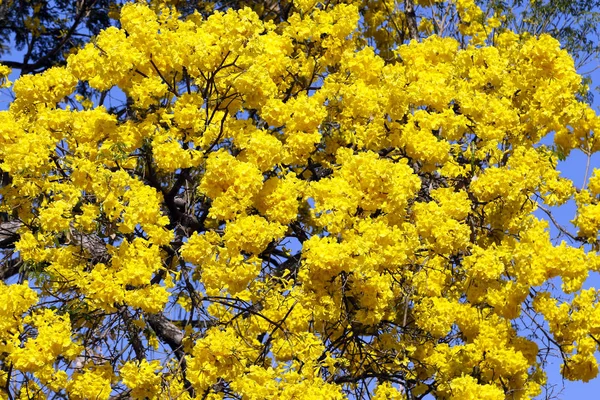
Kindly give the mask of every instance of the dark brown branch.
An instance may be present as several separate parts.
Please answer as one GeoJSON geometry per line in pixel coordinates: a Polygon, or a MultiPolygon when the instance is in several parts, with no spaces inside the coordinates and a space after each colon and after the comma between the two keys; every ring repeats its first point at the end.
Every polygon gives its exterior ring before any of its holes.
{"type": "Polygon", "coordinates": [[[12,258],[7,260],[0,264],[0,280],[5,281],[10,278],[16,275],[20,272],[20,267],[21,269],[22,262],[20,258],[12,258]]]}
{"type": "Polygon", "coordinates": [[[418,41],[419,37],[417,25],[417,21],[415,11],[414,0],[404,0],[405,13],[406,17],[410,36],[411,39],[418,41]]]}
{"type": "Polygon", "coordinates": [[[126,326],[126,333],[133,348],[137,360],[140,361],[145,358],[145,351],[144,347],[140,338],[140,328],[136,326],[133,322],[133,316],[129,315],[129,310],[125,307],[121,307],[121,314],[126,326]]]}
{"type": "Polygon", "coordinates": [[[0,248],[5,249],[12,246],[19,238],[17,231],[21,224],[19,221],[9,221],[0,223],[0,248]]]}
{"type": "Polygon", "coordinates": [[[182,371],[182,373],[186,388],[191,397],[195,396],[194,390],[190,383],[186,377],[186,366],[185,353],[183,349],[183,343],[184,333],[175,324],[161,313],[157,314],[148,314],[144,316],[152,329],[156,332],[157,336],[161,341],[169,346],[179,361],[182,371]]]}
{"type": "Polygon", "coordinates": [[[182,331],[171,321],[161,313],[157,314],[149,314],[145,316],[150,326],[156,333],[158,337],[163,343],[167,344],[179,359],[182,360],[184,355],[183,346],[182,344],[184,335],[182,331]]]}

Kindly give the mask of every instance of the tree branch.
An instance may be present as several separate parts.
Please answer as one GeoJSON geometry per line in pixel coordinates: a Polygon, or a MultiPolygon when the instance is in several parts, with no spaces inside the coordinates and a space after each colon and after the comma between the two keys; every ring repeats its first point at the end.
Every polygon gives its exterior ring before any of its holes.
{"type": "Polygon", "coordinates": [[[419,38],[416,15],[414,8],[414,0],[404,0],[405,14],[406,16],[410,37],[412,39],[418,42],[419,38]]]}

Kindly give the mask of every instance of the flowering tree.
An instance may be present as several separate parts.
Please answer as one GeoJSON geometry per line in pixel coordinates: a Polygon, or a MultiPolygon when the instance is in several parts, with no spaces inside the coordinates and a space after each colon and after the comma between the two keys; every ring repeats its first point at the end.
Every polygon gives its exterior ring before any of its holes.
{"type": "Polygon", "coordinates": [[[355,398],[526,399],[543,393],[545,358],[554,350],[561,358],[566,379],[588,381],[599,373],[594,354],[600,342],[600,311],[596,289],[581,290],[588,273],[599,270],[600,171],[578,190],[556,170],[557,161],[576,149],[591,154],[600,150],[596,135],[600,120],[584,100],[587,92],[570,56],[552,36],[519,34],[504,28],[505,15],[487,13],[472,1],[332,1],[250,2],[253,7],[183,15],[167,1],[123,5],[117,26],[109,27],[60,65],[9,83],[7,66],[0,71],[16,98],[0,116],[1,221],[0,314],[0,390],[2,398],[327,399],[355,398]],[[532,214],[539,209],[548,211],[572,199],[577,205],[573,233],[561,227],[570,243],[552,243],[548,223],[532,214]],[[549,286],[559,281],[571,300],[559,300],[549,286]],[[539,143],[552,133],[553,145],[539,143]]]}

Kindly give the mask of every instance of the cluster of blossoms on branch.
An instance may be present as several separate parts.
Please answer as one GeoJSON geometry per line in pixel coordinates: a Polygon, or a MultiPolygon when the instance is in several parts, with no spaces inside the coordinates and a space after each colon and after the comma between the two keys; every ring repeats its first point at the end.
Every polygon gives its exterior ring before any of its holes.
{"type": "MultiPolygon", "coordinates": [[[[581,98],[582,84],[570,55],[551,36],[529,36],[498,29],[500,16],[486,16],[472,0],[407,2],[413,7],[450,7],[458,12],[460,39],[433,35],[400,43],[380,29],[394,1],[298,1],[291,4],[286,22],[263,20],[250,8],[184,16],[166,2],[127,3],[121,8],[118,27],[108,27],[64,64],[8,83],[8,68],[0,66],[3,86],[11,85],[15,100],[0,115],[1,212],[5,219],[1,240],[14,246],[4,262],[22,277],[17,284],[0,284],[0,398],[147,398],[340,399],[370,391],[373,399],[417,399],[429,394],[441,399],[526,399],[539,395],[546,382],[542,344],[545,340],[562,358],[562,373],[567,379],[588,381],[596,376],[600,323],[599,293],[594,289],[581,290],[590,272],[599,272],[600,171],[595,171],[586,188],[578,189],[557,170],[557,161],[576,149],[591,154],[600,151],[600,119],[581,98]],[[572,243],[555,244],[550,238],[548,222],[533,213],[572,200],[578,204],[572,243]],[[572,301],[559,300],[548,284],[559,280],[572,301]],[[540,143],[552,133],[553,145],[540,143]]],[[[401,34],[431,32],[437,22],[423,18],[417,26],[403,12],[395,16],[401,34]]]]}

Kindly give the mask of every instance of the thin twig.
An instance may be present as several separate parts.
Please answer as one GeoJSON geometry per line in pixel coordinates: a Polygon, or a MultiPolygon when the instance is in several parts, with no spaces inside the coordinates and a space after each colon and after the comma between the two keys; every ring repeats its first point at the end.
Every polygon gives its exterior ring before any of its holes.
{"type": "Polygon", "coordinates": [[[591,152],[588,148],[588,151],[586,151],[587,158],[586,163],[585,173],[582,186],[581,188],[582,190],[585,189],[589,172],[590,165],[591,159],[591,152]]]}

